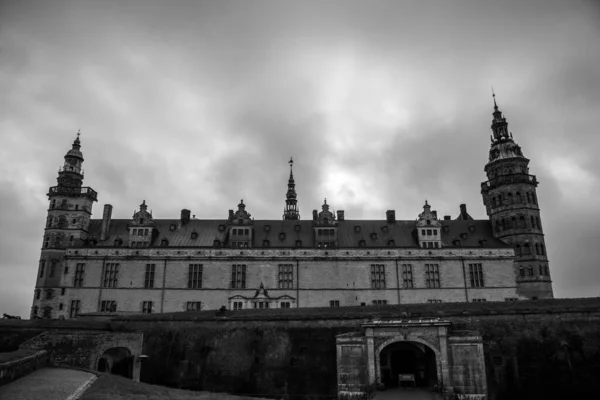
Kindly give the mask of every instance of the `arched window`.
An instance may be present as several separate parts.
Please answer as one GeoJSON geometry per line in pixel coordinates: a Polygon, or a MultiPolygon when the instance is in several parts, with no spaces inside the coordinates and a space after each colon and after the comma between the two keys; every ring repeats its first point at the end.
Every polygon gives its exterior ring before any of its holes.
{"type": "Polygon", "coordinates": [[[519,275],[522,277],[526,276],[525,275],[525,271],[523,266],[520,266],[519,271],[519,275]]]}
{"type": "Polygon", "coordinates": [[[539,217],[535,217],[536,221],[536,224],[538,229],[542,229],[539,217]]]}
{"type": "Polygon", "coordinates": [[[502,218],[503,227],[506,231],[506,229],[510,229],[509,222],[509,220],[504,218],[502,218]]]}
{"type": "Polygon", "coordinates": [[[319,236],[323,235],[323,230],[322,229],[318,229],[318,234],[319,236]]]}
{"type": "Polygon", "coordinates": [[[546,277],[547,276],[549,276],[549,269],[548,265],[545,265],[544,267],[546,277]]]}
{"type": "Polygon", "coordinates": [[[32,317],[36,317],[38,316],[39,308],[38,306],[34,306],[32,309],[32,314],[31,312],[32,317]]]}
{"type": "Polygon", "coordinates": [[[532,215],[530,219],[531,223],[531,227],[534,229],[536,229],[536,224],[534,215],[533,217],[532,215]]]}
{"type": "Polygon", "coordinates": [[[530,192],[527,192],[527,202],[530,203],[531,203],[531,196],[530,192]]]}
{"type": "Polygon", "coordinates": [[[535,246],[536,254],[538,254],[539,256],[540,252],[540,248],[538,243],[535,243],[535,246]]]}
{"type": "Polygon", "coordinates": [[[525,255],[529,255],[531,254],[531,250],[530,245],[529,243],[525,243],[524,248],[524,253],[525,255]]]}
{"type": "Polygon", "coordinates": [[[64,215],[60,215],[58,218],[58,228],[61,229],[66,229],[67,227],[67,220],[65,216],[64,215]]]}
{"type": "Polygon", "coordinates": [[[496,205],[496,198],[494,197],[492,197],[492,207],[494,207],[495,209],[496,205]]]}
{"type": "Polygon", "coordinates": [[[522,203],[522,196],[520,192],[516,192],[516,202],[518,203],[522,203]]]}
{"type": "Polygon", "coordinates": [[[544,270],[542,265],[539,265],[539,275],[542,276],[544,275],[544,270]]]}
{"type": "Polygon", "coordinates": [[[51,201],[51,205],[50,208],[53,209],[55,208],[56,204],[56,199],[54,199],[51,201]]]}
{"type": "Polygon", "coordinates": [[[529,266],[528,269],[528,276],[534,276],[534,271],[532,266],[529,266]]]}
{"type": "Polygon", "coordinates": [[[540,249],[542,257],[543,256],[545,256],[545,249],[544,244],[540,244],[540,249]]]}
{"type": "Polygon", "coordinates": [[[513,198],[512,193],[508,193],[508,204],[513,204],[513,198]]]}
{"type": "Polygon", "coordinates": [[[54,246],[56,247],[60,247],[61,245],[62,237],[59,235],[58,235],[55,237],[55,241],[54,246]]]}
{"type": "Polygon", "coordinates": [[[521,246],[520,244],[516,244],[515,247],[515,255],[519,256],[522,255],[522,251],[521,246]]]}
{"type": "MultiPolygon", "coordinates": [[[[162,239],[161,242],[161,246],[163,247],[167,247],[169,245],[169,241],[166,239],[162,239]]],[[[216,244],[217,241],[218,243],[218,240],[216,240],[215,243],[215,247],[219,247],[216,244]]]]}
{"type": "Polygon", "coordinates": [[[526,228],[525,216],[524,218],[524,216],[520,216],[519,221],[519,228],[523,229],[526,228]]]}
{"type": "Polygon", "coordinates": [[[52,318],[52,307],[48,306],[47,306],[43,308],[43,318],[52,318]]]}
{"type": "Polygon", "coordinates": [[[511,227],[512,229],[516,229],[517,227],[517,223],[516,218],[517,217],[513,216],[511,218],[511,227]]]}
{"type": "Polygon", "coordinates": [[[537,200],[536,197],[535,192],[532,192],[531,196],[532,198],[533,203],[536,204],[537,204],[537,200]]]}
{"type": "Polygon", "coordinates": [[[501,229],[500,221],[498,220],[495,221],[496,231],[499,232],[503,229],[501,229]]]}

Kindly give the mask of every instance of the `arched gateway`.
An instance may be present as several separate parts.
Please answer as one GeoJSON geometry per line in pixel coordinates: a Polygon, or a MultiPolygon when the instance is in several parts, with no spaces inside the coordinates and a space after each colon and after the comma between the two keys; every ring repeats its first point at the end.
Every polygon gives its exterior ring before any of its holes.
{"type": "Polygon", "coordinates": [[[449,392],[453,392],[459,395],[468,395],[473,399],[485,399],[487,392],[482,339],[476,331],[451,331],[451,322],[433,318],[414,320],[374,320],[361,325],[361,331],[337,335],[338,399],[355,398],[360,393],[366,393],[373,385],[392,387],[406,383],[423,387],[440,387],[449,392]]]}

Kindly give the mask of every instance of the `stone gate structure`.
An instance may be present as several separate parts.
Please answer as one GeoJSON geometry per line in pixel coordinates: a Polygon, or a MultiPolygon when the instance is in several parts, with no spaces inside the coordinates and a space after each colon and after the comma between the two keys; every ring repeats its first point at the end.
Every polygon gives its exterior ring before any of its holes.
{"type": "MultiPolygon", "coordinates": [[[[403,320],[378,320],[368,321],[361,325],[361,331],[336,336],[338,375],[338,397],[341,399],[362,397],[361,394],[366,395],[368,391],[384,384],[382,377],[382,366],[385,362],[382,358],[383,351],[390,346],[399,343],[414,346],[425,354],[432,354],[431,360],[434,364],[429,377],[424,376],[420,378],[434,380],[434,385],[448,392],[463,395],[469,395],[469,399],[486,399],[487,389],[482,338],[477,331],[451,331],[451,321],[435,319],[403,320]]],[[[412,371],[413,378],[417,371],[412,371]]]]}

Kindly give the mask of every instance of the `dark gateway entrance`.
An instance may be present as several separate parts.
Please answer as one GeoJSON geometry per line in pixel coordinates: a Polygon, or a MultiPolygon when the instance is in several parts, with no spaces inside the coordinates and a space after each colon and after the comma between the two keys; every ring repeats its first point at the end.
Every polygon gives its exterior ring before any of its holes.
{"type": "Polygon", "coordinates": [[[115,347],[105,351],[99,360],[97,368],[99,372],[108,372],[116,375],[120,375],[129,378],[133,378],[133,358],[129,349],[122,347],[115,347]]]}
{"type": "Polygon", "coordinates": [[[434,352],[427,346],[423,344],[415,342],[406,342],[405,341],[392,343],[384,348],[380,354],[380,360],[381,382],[388,388],[393,388],[402,386],[433,387],[437,381],[436,357],[434,352]],[[410,381],[412,376],[415,381],[410,381]]]}

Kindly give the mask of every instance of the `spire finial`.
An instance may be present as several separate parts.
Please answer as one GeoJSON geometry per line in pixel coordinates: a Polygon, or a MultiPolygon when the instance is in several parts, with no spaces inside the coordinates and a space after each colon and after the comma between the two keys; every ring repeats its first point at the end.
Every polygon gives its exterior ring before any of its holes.
{"type": "Polygon", "coordinates": [[[494,102],[494,109],[496,109],[497,111],[498,107],[496,103],[495,95],[494,90],[492,85],[492,95],[494,102]]]}
{"type": "Polygon", "coordinates": [[[287,163],[289,163],[291,168],[293,167],[293,162],[294,164],[293,159],[292,157],[291,157],[289,162],[287,163]]]}
{"type": "Polygon", "coordinates": [[[325,197],[324,200],[324,204],[327,204],[327,201],[325,197]]]}

